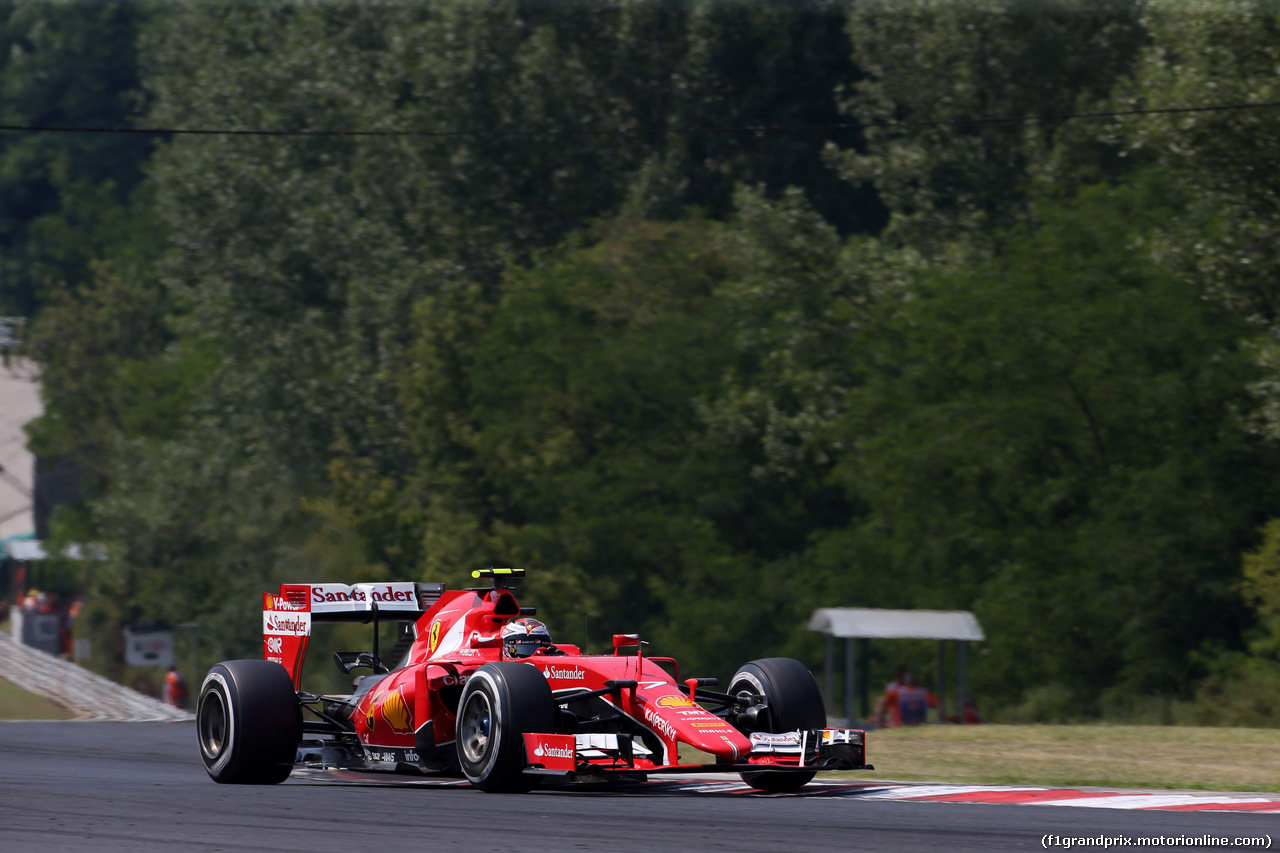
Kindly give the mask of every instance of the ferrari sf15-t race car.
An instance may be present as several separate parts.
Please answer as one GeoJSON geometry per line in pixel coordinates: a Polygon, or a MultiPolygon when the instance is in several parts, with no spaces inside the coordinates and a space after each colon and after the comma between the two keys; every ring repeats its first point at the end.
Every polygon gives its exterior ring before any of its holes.
{"type": "Polygon", "coordinates": [[[712,678],[681,678],[675,659],[645,656],[637,634],[614,634],[612,655],[587,655],[572,645],[554,643],[531,609],[520,607],[508,582],[523,570],[484,569],[471,573],[491,587],[447,591],[443,584],[405,582],[366,584],[286,584],[263,596],[264,660],[233,660],[214,665],[202,683],[196,712],[199,749],[209,776],[220,783],[265,784],[283,782],[295,767],[463,776],[483,791],[527,791],[542,782],[572,783],[641,780],[654,773],[737,772],[747,784],[766,792],[797,790],[823,770],[866,769],[863,731],[828,727],[822,695],[812,674],[798,661],[782,658],[757,659],[740,667],[724,693],[712,678]],[[373,651],[333,653],[342,672],[369,669],[350,695],[316,695],[300,690],[302,665],[314,623],[374,622],[373,651]],[[377,648],[377,623],[397,622],[399,639],[383,664],[377,648]],[[694,748],[699,759],[682,761],[681,744],[694,748]]]}

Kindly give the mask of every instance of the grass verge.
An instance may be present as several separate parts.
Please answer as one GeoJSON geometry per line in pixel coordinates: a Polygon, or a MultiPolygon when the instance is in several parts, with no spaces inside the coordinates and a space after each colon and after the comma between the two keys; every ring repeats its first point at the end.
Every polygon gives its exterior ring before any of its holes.
{"type": "Polygon", "coordinates": [[[43,697],[25,691],[8,681],[0,679],[0,720],[61,720],[72,719],[74,715],[70,711],[43,697]]]}
{"type": "Polygon", "coordinates": [[[978,726],[930,726],[867,732],[868,761],[878,769],[838,775],[851,777],[944,782],[1267,791],[1280,791],[1275,765],[1280,753],[1280,730],[1163,726],[1080,725],[986,725],[978,726]]]}

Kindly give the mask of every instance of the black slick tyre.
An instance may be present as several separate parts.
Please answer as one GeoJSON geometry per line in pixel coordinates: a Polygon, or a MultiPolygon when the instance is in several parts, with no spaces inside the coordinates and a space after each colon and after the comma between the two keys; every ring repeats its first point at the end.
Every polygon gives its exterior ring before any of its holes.
{"type": "MultiPolygon", "coordinates": [[[[826,724],[825,703],[817,683],[811,672],[801,662],[787,658],[768,658],[753,661],[740,667],[730,683],[729,694],[736,696],[746,694],[761,697],[767,706],[767,712],[761,714],[753,731],[777,733],[824,728],[826,724]]],[[[762,791],[782,793],[798,790],[815,777],[814,771],[761,771],[740,773],[744,782],[762,791]]]]}
{"type": "Polygon", "coordinates": [[[456,750],[462,772],[473,785],[487,792],[513,792],[530,790],[537,780],[522,774],[526,763],[523,734],[555,731],[557,711],[550,688],[541,672],[533,666],[521,663],[504,662],[483,665],[470,676],[459,700],[456,733],[456,750]]]}
{"type": "Polygon", "coordinates": [[[284,781],[291,773],[302,731],[301,707],[289,675],[280,664],[263,660],[236,660],[219,663],[210,670],[201,686],[196,713],[196,726],[201,756],[209,776],[217,782],[232,784],[274,784],[284,781]]]}

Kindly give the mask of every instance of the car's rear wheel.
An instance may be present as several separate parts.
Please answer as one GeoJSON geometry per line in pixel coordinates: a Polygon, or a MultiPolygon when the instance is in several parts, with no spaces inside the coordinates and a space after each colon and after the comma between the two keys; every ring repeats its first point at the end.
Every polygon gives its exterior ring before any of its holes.
{"type": "MultiPolygon", "coordinates": [[[[742,666],[732,678],[729,695],[759,698],[767,708],[756,719],[753,728],[738,727],[746,734],[757,732],[779,733],[826,727],[826,710],[821,692],[811,672],[799,661],[786,658],[767,658],[753,661],[742,666]]],[[[753,771],[740,773],[744,782],[762,791],[787,792],[799,789],[814,778],[814,771],[753,771]]]]}
{"type": "Polygon", "coordinates": [[[196,714],[197,733],[202,760],[210,777],[219,783],[242,784],[276,784],[290,776],[301,737],[301,707],[288,672],[279,664],[263,660],[237,660],[219,663],[210,670],[201,687],[196,714]]]}
{"type": "Polygon", "coordinates": [[[536,782],[536,777],[526,777],[523,773],[526,762],[523,734],[555,731],[557,711],[550,688],[540,671],[526,664],[505,662],[485,665],[476,670],[467,681],[458,705],[456,736],[456,747],[460,766],[467,779],[482,791],[493,792],[528,791],[536,782]]]}

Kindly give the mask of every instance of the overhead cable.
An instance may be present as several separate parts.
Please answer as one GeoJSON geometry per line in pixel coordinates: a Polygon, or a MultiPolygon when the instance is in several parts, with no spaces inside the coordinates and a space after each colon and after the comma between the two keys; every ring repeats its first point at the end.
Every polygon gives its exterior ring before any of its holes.
{"type": "Polygon", "coordinates": [[[820,130],[857,130],[875,127],[934,127],[959,125],[1052,122],[1082,119],[1122,118],[1131,116],[1185,114],[1267,109],[1280,107],[1280,101],[1268,102],[1182,107],[1142,108],[1091,112],[1004,117],[976,117],[918,121],[877,119],[819,124],[688,126],[645,128],[507,129],[411,130],[302,130],[158,127],[104,127],[0,124],[0,131],[23,132],[130,134],[181,136],[331,137],[442,137],[527,136],[531,137],[606,136],[673,134],[692,135],[708,133],[775,133],[820,130]]]}

